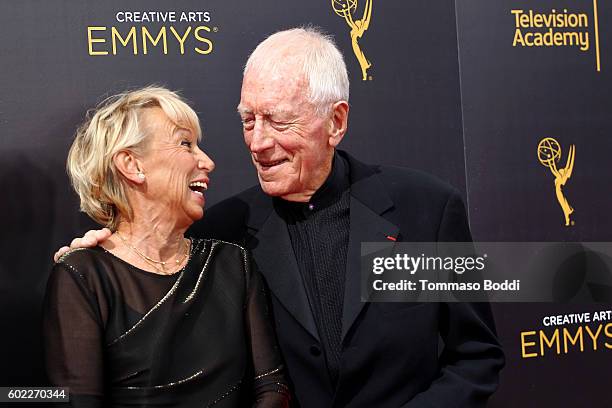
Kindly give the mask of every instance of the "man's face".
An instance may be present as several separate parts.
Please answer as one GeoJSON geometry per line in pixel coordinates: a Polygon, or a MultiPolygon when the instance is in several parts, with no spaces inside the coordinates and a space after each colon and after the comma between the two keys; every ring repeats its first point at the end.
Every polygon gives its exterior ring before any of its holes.
{"type": "Polygon", "coordinates": [[[244,78],[238,110],[241,116],[245,142],[251,153],[252,160],[257,170],[259,181],[264,192],[271,196],[277,196],[290,201],[308,201],[309,197],[322,185],[330,171],[333,148],[330,143],[331,122],[328,115],[322,116],[316,114],[314,106],[307,100],[308,85],[303,76],[294,74],[300,70],[292,64],[288,64],[278,73],[274,74],[253,68],[248,71],[244,78]]]}

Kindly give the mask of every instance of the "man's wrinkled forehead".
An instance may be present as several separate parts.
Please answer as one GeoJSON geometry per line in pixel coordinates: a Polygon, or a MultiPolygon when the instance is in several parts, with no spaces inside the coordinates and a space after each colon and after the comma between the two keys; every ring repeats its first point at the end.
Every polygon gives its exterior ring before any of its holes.
{"type": "Polygon", "coordinates": [[[272,75],[268,75],[264,72],[257,72],[249,71],[245,75],[241,92],[241,98],[238,108],[239,113],[254,113],[252,109],[257,109],[256,113],[267,114],[278,114],[304,104],[308,98],[308,85],[306,80],[303,75],[286,70],[272,75]]]}
{"type": "Polygon", "coordinates": [[[256,50],[249,59],[244,74],[251,72],[260,72],[268,76],[272,76],[287,70],[297,73],[301,73],[305,60],[304,47],[293,44],[268,44],[262,49],[256,50]]]}
{"type": "Polygon", "coordinates": [[[262,94],[266,92],[278,93],[282,92],[286,93],[286,92],[295,88],[305,91],[307,90],[308,84],[304,76],[304,75],[286,70],[271,72],[262,71],[254,72],[249,72],[244,76],[242,86],[242,93],[247,90],[251,93],[262,94]]]}
{"type": "Polygon", "coordinates": [[[248,69],[244,72],[243,81],[243,86],[247,83],[253,83],[257,85],[260,83],[269,84],[280,82],[286,85],[295,84],[306,82],[306,76],[303,69],[303,59],[295,54],[275,53],[265,58],[258,58],[254,59],[248,69]]]}

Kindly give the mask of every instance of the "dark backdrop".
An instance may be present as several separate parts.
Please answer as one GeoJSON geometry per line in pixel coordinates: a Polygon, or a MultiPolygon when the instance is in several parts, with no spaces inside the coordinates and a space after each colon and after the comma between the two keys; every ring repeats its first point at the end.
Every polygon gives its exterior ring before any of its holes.
{"type": "MultiPolygon", "coordinates": [[[[610,186],[612,141],[612,99],[610,70],[612,7],[599,0],[600,72],[596,68],[594,1],[465,0],[456,2],[457,12],[467,182],[471,227],[476,241],[612,241],[612,190],[610,186]],[[512,9],[541,13],[562,12],[587,14],[590,49],[582,52],[575,47],[512,47],[516,28],[512,9]],[[564,195],[575,210],[571,217],[575,225],[565,226],[564,216],[555,196],[554,176],[537,159],[537,144],[545,137],[556,138],[563,152],[557,167],[565,166],[570,144],[575,145],[576,151],[572,175],[563,188],[564,195]]],[[[607,390],[611,380],[604,374],[612,364],[612,353],[606,349],[593,351],[587,336],[584,353],[571,347],[569,353],[556,355],[552,350],[543,357],[527,359],[521,357],[520,332],[542,329],[543,316],[611,309],[610,305],[494,304],[494,309],[499,335],[505,347],[508,361],[498,393],[494,395],[491,406],[612,407],[612,398],[607,390]]],[[[546,32],[546,28],[522,31],[546,32]]],[[[568,325],[573,334],[578,325],[568,325]]],[[[549,337],[554,327],[545,329],[549,337]]]]}
{"type": "MultiPolygon", "coordinates": [[[[514,30],[511,8],[544,9],[568,7],[592,12],[592,1],[558,1],[414,0],[409,2],[373,0],[372,22],[359,43],[372,64],[369,81],[362,81],[360,69],[352,51],[348,25],[333,12],[330,0],[234,2],[181,0],[177,1],[85,2],[24,0],[0,5],[0,92],[0,184],[2,191],[0,270],[0,323],[3,335],[0,341],[0,385],[38,385],[44,382],[40,344],[40,308],[53,251],[95,225],[78,211],[78,203],[65,175],[64,162],[76,127],[86,112],[104,97],[125,89],[155,83],[179,90],[190,100],[203,121],[204,138],[202,146],[218,164],[207,196],[208,206],[256,183],[235,111],[239,98],[242,64],[255,45],[273,31],[311,23],[334,35],[345,56],[351,80],[349,131],[341,146],[366,162],[408,166],[431,172],[462,190],[467,203],[476,240],[609,240],[611,192],[608,186],[610,134],[610,81],[607,66],[610,6],[599,4],[602,72],[595,72],[593,52],[579,53],[570,48],[517,49],[511,46],[514,30]],[[195,54],[191,37],[182,56],[169,35],[169,55],[154,47],[146,54],[132,55],[131,48],[120,46],[117,55],[88,56],[87,26],[106,26],[107,32],[94,34],[109,39],[111,25],[125,35],[132,26],[146,26],[154,34],[163,25],[182,29],[204,25],[212,31],[203,33],[214,44],[211,54],[195,54]],[[547,135],[560,141],[565,159],[569,143],[577,146],[574,174],[566,186],[566,196],[576,209],[574,227],[564,227],[550,171],[536,161],[536,143],[547,135]],[[114,20],[116,11],[209,11],[210,21],[191,23],[120,23],[114,20]]],[[[495,306],[496,317],[509,360],[500,391],[495,397],[493,406],[529,406],[530,401],[572,401],[568,394],[599,407],[607,396],[600,386],[607,376],[593,374],[611,364],[609,353],[587,353],[532,363],[520,360],[519,331],[539,325],[543,315],[592,307],[548,305],[495,306]],[[579,387],[553,398],[556,383],[566,386],[570,376],[579,387]],[[560,371],[585,374],[565,376],[560,371]]],[[[110,45],[96,43],[94,49],[110,49],[110,45]]]]}

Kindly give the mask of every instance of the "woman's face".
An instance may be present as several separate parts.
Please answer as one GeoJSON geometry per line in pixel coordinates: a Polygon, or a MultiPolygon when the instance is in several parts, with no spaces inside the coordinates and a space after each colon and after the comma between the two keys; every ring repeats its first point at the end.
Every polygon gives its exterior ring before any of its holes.
{"type": "Polygon", "coordinates": [[[192,129],[182,128],[174,124],[167,116],[162,108],[147,108],[141,115],[144,130],[147,134],[147,138],[144,155],[141,159],[145,181],[144,197],[149,201],[149,208],[154,212],[160,211],[163,215],[180,224],[185,224],[189,225],[203,216],[203,209],[205,201],[204,195],[209,183],[209,174],[214,168],[214,163],[197,145],[197,136],[192,129]]]}

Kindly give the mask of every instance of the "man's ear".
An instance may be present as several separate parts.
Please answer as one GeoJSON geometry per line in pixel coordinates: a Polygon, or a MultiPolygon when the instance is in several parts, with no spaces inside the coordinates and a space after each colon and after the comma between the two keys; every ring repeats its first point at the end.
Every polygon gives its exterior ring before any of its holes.
{"type": "Polygon", "coordinates": [[[336,148],[343,138],[347,130],[347,126],[349,109],[349,105],[347,101],[340,101],[333,104],[332,109],[330,120],[330,129],[329,146],[336,148]]]}
{"type": "Polygon", "coordinates": [[[115,154],[113,161],[120,174],[128,180],[136,184],[143,184],[145,180],[145,175],[142,163],[134,154],[134,153],[126,150],[122,150],[115,154]]]}

